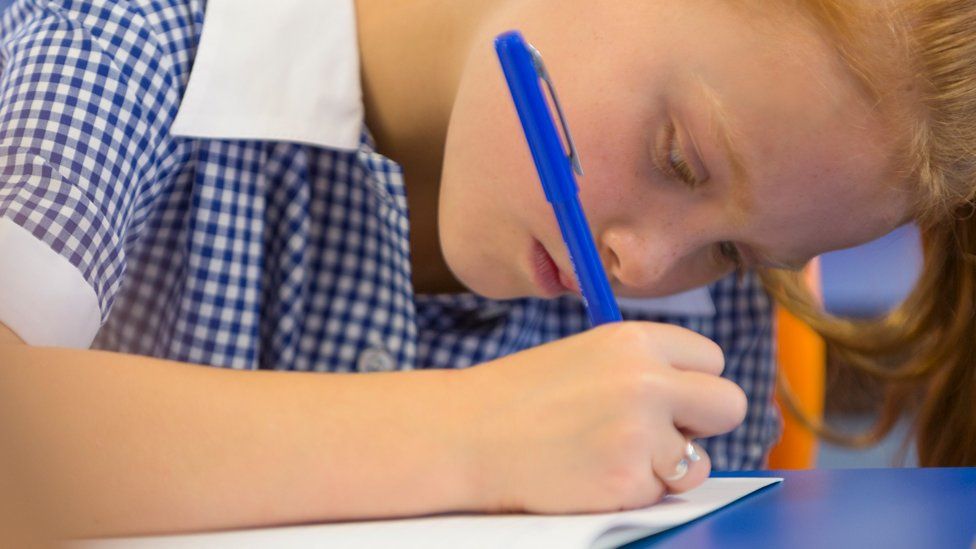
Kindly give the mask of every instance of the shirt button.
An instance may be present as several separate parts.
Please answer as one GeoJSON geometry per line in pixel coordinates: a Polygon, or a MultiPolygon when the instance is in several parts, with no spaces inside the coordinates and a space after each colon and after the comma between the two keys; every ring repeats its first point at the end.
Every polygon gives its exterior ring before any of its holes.
{"type": "Polygon", "coordinates": [[[480,309],[477,314],[479,321],[486,322],[495,321],[509,313],[511,309],[511,305],[494,302],[489,302],[480,309]]]}
{"type": "Polygon", "coordinates": [[[394,370],[396,365],[393,358],[389,352],[384,349],[378,348],[370,348],[361,353],[358,360],[358,369],[362,372],[389,372],[394,370]]]}

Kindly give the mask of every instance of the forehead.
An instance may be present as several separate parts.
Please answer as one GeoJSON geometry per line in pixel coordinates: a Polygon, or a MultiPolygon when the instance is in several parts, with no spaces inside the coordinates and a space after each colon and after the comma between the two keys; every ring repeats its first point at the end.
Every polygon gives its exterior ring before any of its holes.
{"type": "Polygon", "coordinates": [[[883,116],[831,48],[825,46],[791,51],[767,51],[756,56],[754,61],[720,63],[704,76],[704,86],[711,88],[723,103],[732,136],[743,156],[746,169],[757,186],[786,179],[826,182],[838,179],[880,179],[888,168],[892,148],[888,143],[889,132],[883,116]]]}
{"type": "MultiPolygon", "coordinates": [[[[850,168],[845,161],[860,160],[860,169],[876,164],[886,165],[892,148],[886,144],[891,134],[874,100],[849,66],[828,34],[797,8],[778,9],[774,12],[745,8],[753,3],[729,0],[690,0],[672,8],[665,31],[675,38],[659,45],[670,51],[668,78],[652,84],[664,87],[669,100],[694,114],[707,111],[704,104],[717,102],[749,167],[756,171],[775,158],[791,158],[795,167],[810,168],[809,163],[836,169],[850,168]]],[[[781,168],[776,164],[765,168],[781,168]]]]}
{"type": "MultiPolygon", "coordinates": [[[[779,27],[766,22],[757,26],[755,13],[733,11],[727,8],[697,13],[696,26],[712,20],[707,40],[687,40],[683,46],[688,78],[681,81],[679,101],[690,114],[700,112],[708,94],[719,101],[736,149],[742,153],[746,184],[741,184],[748,210],[738,217],[771,248],[790,249],[799,255],[809,255],[863,241],[889,229],[893,213],[880,206],[881,198],[891,184],[893,147],[890,130],[880,110],[827,36],[798,14],[793,20],[781,14],[779,27]],[[865,223],[851,223],[851,217],[864,219],[865,223]],[[807,250],[797,250],[797,243],[806,243],[807,250]]],[[[712,158],[726,158],[714,134],[712,158]]]]}

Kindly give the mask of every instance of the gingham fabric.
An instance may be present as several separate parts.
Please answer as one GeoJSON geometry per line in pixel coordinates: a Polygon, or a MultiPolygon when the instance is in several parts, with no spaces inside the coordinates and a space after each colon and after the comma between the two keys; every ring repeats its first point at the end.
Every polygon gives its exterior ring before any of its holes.
{"type": "MultiPolygon", "coordinates": [[[[198,0],[86,1],[18,1],[1,17],[0,37],[0,212],[76,266],[97,293],[104,323],[94,347],[227,368],[342,372],[424,368],[463,368],[578,332],[586,327],[585,313],[577,299],[493,301],[472,295],[414,296],[411,284],[407,205],[401,168],[375,151],[365,127],[358,151],[343,152],[290,143],[176,138],[169,131],[185,87],[204,18],[204,2],[198,0]]],[[[727,435],[703,441],[717,469],[758,469],[779,432],[778,414],[772,402],[774,371],[770,302],[753,275],[738,283],[730,277],[709,288],[718,312],[713,316],[661,318],[625,311],[626,318],[669,322],[688,327],[718,342],[727,354],[726,376],[742,386],[751,400],[744,425],[727,435]]]]}

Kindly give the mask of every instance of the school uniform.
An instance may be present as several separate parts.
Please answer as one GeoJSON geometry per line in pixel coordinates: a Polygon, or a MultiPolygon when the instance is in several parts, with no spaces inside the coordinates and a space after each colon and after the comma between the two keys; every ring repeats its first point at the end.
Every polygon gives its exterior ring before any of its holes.
{"type": "MultiPolygon", "coordinates": [[[[376,152],[364,120],[353,0],[228,0],[18,1],[0,19],[0,290],[0,320],[31,344],[97,348],[227,368],[338,372],[361,372],[468,367],[587,329],[585,311],[577,298],[494,301],[474,295],[417,295],[412,288],[406,191],[400,165],[376,152]]],[[[743,387],[751,401],[744,425],[729,434],[702,441],[717,469],[759,468],[779,433],[779,418],[772,400],[774,377],[771,303],[753,274],[738,283],[732,277],[673,299],[620,301],[626,318],[668,322],[688,327],[718,342],[727,354],[726,376],[743,387]]]]}

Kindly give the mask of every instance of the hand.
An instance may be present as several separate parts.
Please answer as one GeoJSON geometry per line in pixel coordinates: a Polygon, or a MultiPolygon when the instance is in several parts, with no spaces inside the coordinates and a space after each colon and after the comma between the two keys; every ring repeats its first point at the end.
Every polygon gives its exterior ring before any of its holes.
{"type": "Polygon", "coordinates": [[[476,507],[482,510],[546,513],[603,512],[645,507],[667,494],[685,491],[701,484],[710,472],[710,460],[701,448],[697,448],[703,459],[692,464],[682,479],[669,481],[684,453],[687,439],[717,435],[731,430],[742,422],[746,409],[746,397],[737,385],[719,376],[725,366],[721,349],[707,338],[675,326],[628,322],[602,326],[585,333],[465,370],[463,386],[471,404],[467,419],[466,445],[475,468],[476,507]]]}

